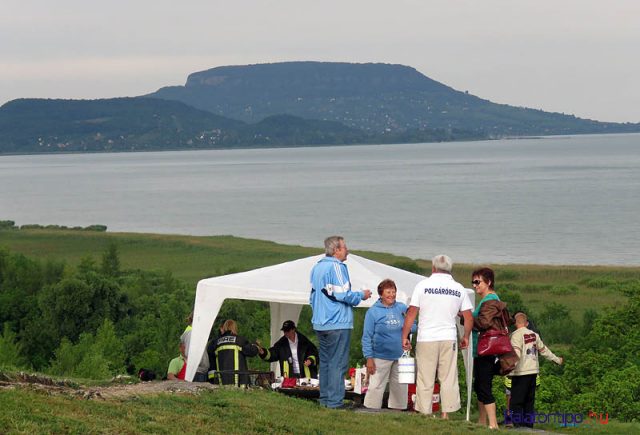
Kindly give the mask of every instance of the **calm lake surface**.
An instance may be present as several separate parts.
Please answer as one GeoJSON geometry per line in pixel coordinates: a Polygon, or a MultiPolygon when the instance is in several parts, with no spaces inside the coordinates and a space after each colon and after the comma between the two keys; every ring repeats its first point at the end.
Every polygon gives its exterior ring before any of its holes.
{"type": "Polygon", "coordinates": [[[19,225],[31,223],[79,226],[105,223],[110,231],[150,232],[201,235],[229,234],[321,248],[324,237],[335,233],[345,235],[350,248],[390,252],[416,258],[429,258],[438,253],[448,253],[455,262],[488,263],[601,264],[638,265],[640,261],[640,134],[600,135],[474,142],[367,146],[101,154],[0,156],[0,219],[11,219],[19,225]]]}

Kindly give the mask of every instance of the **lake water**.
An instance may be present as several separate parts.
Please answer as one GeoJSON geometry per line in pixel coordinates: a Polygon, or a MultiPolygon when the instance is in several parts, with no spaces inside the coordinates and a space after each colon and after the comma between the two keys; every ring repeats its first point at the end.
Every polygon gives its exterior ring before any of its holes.
{"type": "Polygon", "coordinates": [[[105,223],[110,231],[154,232],[199,235],[229,234],[321,248],[325,235],[344,234],[350,248],[390,252],[416,258],[430,258],[437,253],[448,253],[454,261],[476,263],[611,264],[640,265],[640,134],[630,134],[426,144],[140,153],[0,156],[0,219],[12,219],[19,225],[31,223],[82,226],[105,223]]]}

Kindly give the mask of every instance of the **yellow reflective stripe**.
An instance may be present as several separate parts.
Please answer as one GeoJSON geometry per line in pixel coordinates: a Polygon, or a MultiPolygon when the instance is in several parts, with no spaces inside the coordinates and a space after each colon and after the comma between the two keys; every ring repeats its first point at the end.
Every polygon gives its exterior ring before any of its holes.
{"type": "Polygon", "coordinates": [[[288,361],[283,361],[283,376],[285,377],[289,377],[289,366],[288,361]]]}
{"type": "MultiPolygon", "coordinates": [[[[216,366],[219,371],[219,363],[218,352],[226,350],[234,350],[234,370],[239,370],[239,353],[242,349],[241,346],[228,344],[229,345],[224,345],[217,347],[215,351],[216,357],[216,366]]],[[[234,377],[235,385],[238,386],[238,374],[235,374],[234,377]]],[[[222,385],[222,377],[220,374],[219,379],[222,385]]]]}
{"type": "Polygon", "coordinates": [[[188,325],[185,330],[184,332],[188,332],[188,331],[192,330],[192,326],[190,325],[188,325]]]}
{"type": "Polygon", "coordinates": [[[268,359],[267,360],[271,358],[271,355],[269,349],[266,349],[266,357],[265,355],[264,359],[268,359]]]}
{"type": "MultiPolygon", "coordinates": [[[[236,349],[234,353],[234,370],[238,371],[239,369],[239,349],[241,350],[240,346],[236,346],[236,349]]],[[[239,375],[236,373],[234,376],[234,381],[236,386],[239,386],[239,375]]]]}
{"type": "MultiPolygon", "coordinates": [[[[217,352],[215,356],[216,364],[216,371],[218,371],[220,370],[219,366],[219,362],[217,356],[217,352]]],[[[220,375],[218,375],[218,380],[220,385],[222,384],[222,380],[220,375]]]]}
{"type": "Polygon", "coordinates": [[[304,369],[304,373],[306,378],[311,378],[309,367],[308,367],[305,365],[303,365],[304,369]]]}
{"type": "Polygon", "coordinates": [[[219,351],[228,350],[233,350],[237,352],[242,350],[241,346],[237,345],[224,345],[217,347],[215,352],[216,354],[217,355],[219,351]]]}

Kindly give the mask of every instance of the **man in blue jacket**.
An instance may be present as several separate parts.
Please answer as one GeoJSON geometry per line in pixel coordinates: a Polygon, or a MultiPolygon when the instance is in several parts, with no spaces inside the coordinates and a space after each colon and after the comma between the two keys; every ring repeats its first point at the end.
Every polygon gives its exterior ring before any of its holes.
{"type": "Polygon", "coordinates": [[[345,391],[344,386],[344,376],[348,368],[349,353],[351,333],[353,326],[353,316],[352,307],[367,299],[371,296],[371,291],[367,289],[362,291],[352,292],[348,269],[344,262],[349,254],[343,236],[331,236],[324,240],[326,256],[315,265],[311,272],[311,285],[310,304],[313,310],[312,323],[317,335],[319,344],[320,370],[320,405],[329,408],[342,408],[345,391]]]}

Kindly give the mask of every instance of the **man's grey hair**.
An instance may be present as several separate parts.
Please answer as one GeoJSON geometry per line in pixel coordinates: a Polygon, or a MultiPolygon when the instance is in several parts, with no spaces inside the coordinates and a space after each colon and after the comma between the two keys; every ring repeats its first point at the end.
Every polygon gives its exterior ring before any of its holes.
{"type": "Polygon", "coordinates": [[[440,254],[433,257],[432,262],[433,269],[437,272],[451,273],[453,265],[451,258],[444,254],[440,254]]]}
{"type": "Polygon", "coordinates": [[[329,236],[331,237],[327,237],[324,241],[325,251],[326,255],[331,256],[333,256],[335,252],[340,246],[340,242],[345,240],[342,236],[329,236]]]}

